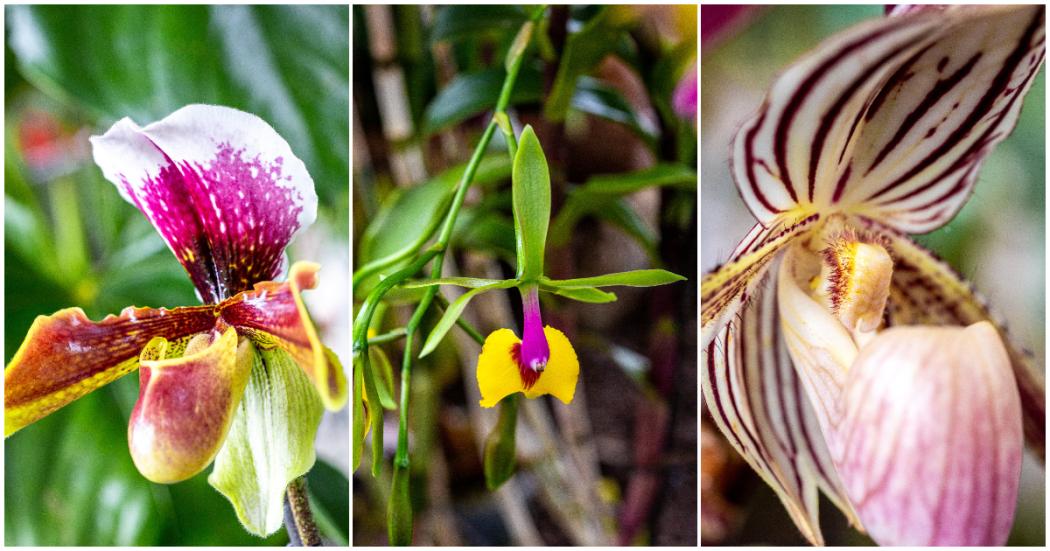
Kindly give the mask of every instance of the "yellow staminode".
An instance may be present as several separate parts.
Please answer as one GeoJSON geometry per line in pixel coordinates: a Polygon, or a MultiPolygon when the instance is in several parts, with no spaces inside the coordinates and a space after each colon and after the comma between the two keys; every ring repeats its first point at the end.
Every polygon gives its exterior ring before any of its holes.
{"type": "Polygon", "coordinates": [[[480,402],[482,407],[493,407],[505,397],[517,392],[523,392],[527,398],[536,398],[545,394],[550,394],[567,404],[572,402],[579,373],[579,364],[575,351],[566,336],[558,330],[548,326],[543,329],[550,351],[548,363],[532,387],[526,388],[521,376],[519,364],[513,349],[522,341],[509,329],[498,329],[487,337],[478,360],[477,371],[478,383],[482,398],[480,402]]]}
{"type": "Polygon", "coordinates": [[[834,313],[847,329],[868,332],[876,330],[881,322],[889,292],[892,277],[893,261],[883,245],[876,239],[849,232],[833,240],[823,252],[824,261],[820,278],[823,284],[821,292],[834,313]]]}

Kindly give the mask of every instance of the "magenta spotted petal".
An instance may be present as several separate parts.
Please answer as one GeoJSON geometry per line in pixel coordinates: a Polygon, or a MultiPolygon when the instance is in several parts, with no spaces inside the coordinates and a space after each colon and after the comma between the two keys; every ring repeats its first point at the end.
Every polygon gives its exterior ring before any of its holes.
{"type": "Polygon", "coordinates": [[[266,122],[251,114],[225,107],[205,105],[189,105],[142,129],[127,117],[115,123],[105,135],[91,137],[95,161],[124,198],[139,208],[157,229],[184,266],[205,303],[216,303],[251,287],[254,283],[278,279],[282,270],[283,252],[297,231],[315,221],[317,200],[312,180],[303,164],[292,152],[287,142],[266,122]]]}

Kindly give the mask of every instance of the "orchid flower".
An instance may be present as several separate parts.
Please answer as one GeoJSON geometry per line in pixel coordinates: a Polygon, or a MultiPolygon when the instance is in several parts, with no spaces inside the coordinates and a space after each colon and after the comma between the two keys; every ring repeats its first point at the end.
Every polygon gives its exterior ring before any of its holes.
{"type": "Polygon", "coordinates": [[[968,283],[906,234],[930,232],[946,224],[971,195],[982,161],[1016,124],[1025,95],[1044,58],[1044,6],[955,6],[944,10],[898,9],[889,17],[861,24],[828,40],[786,70],[773,85],[759,112],[742,126],[733,145],[732,171],[742,198],[758,221],[725,263],[702,281],[703,394],[713,418],[728,440],[777,493],[798,528],[814,545],[823,543],[817,516],[818,489],[879,544],[944,545],[1002,545],[1007,539],[1015,508],[1024,438],[1043,457],[1045,404],[1042,377],[1023,350],[1013,345],[968,283]]]}
{"type": "Polygon", "coordinates": [[[175,483],[197,474],[215,459],[209,482],[230,499],[247,530],[262,536],[280,528],[284,490],[290,481],[306,473],[314,462],[313,442],[323,407],[338,411],[346,401],[346,382],[337,357],[322,344],[300,294],[316,285],[319,266],[305,261],[293,264],[285,282],[277,282],[287,261],[283,251],[297,232],[315,220],[317,200],[312,179],[286,142],[267,123],[253,115],[221,106],[189,105],[142,129],[126,117],[101,136],[91,137],[95,161],[124,198],[139,209],[155,227],[189,274],[203,304],[170,309],[129,307],[96,323],[77,307],[38,317],[5,371],[5,436],[12,434],[82,396],[139,368],[141,393],[130,417],[128,436],[132,460],[143,476],[157,483],[175,483]]]}
{"type": "Polygon", "coordinates": [[[485,339],[476,368],[481,407],[491,408],[511,394],[522,393],[529,399],[551,394],[568,405],[573,399],[580,369],[577,356],[568,338],[558,329],[543,325],[539,296],[541,291],[584,302],[601,303],[615,301],[617,295],[598,289],[607,286],[630,286],[645,287],[667,284],[682,280],[681,276],[660,269],[638,270],[577,279],[554,280],[545,276],[543,270],[551,208],[550,174],[542,148],[532,127],[525,127],[515,156],[512,177],[512,199],[516,233],[518,271],[516,278],[503,280],[471,278],[448,278],[410,282],[405,288],[438,285],[454,285],[472,288],[451,304],[425,341],[420,355],[424,356],[433,351],[462,313],[469,301],[479,294],[500,289],[517,288],[522,298],[524,322],[521,339],[509,328],[496,329],[485,339]]]}

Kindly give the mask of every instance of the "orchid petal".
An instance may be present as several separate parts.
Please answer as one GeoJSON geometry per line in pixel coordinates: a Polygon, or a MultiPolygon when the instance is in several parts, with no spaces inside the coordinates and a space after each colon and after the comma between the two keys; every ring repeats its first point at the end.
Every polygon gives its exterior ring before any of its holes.
{"type": "Polygon", "coordinates": [[[755,225],[738,245],[728,262],[704,276],[701,285],[701,322],[702,346],[706,348],[711,341],[738,312],[746,302],[780,250],[794,238],[815,227],[818,220],[817,215],[797,219],[781,216],[768,226],[755,225]]]}
{"type": "Polygon", "coordinates": [[[983,7],[960,8],[934,13],[924,11],[860,24],[830,39],[785,72],[773,86],[761,111],[743,126],[734,145],[733,171],[739,190],[752,213],[764,224],[785,212],[828,212],[837,210],[865,214],[903,231],[918,232],[934,230],[952,217],[969,195],[981,163],[996,143],[1005,138],[1016,122],[1023,96],[1043,60],[1043,6],[983,7]]]}
{"type": "Polygon", "coordinates": [[[203,470],[213,459],[222,445],[251,371],[251,344],[246,341],[238,347],[238,337],[234,328],[229,327],[219,335],[218,331],[199,334],[180,346],[173,346],[165,339],[157,337],[143,350],[140,360],[140,395],[129,420],[129,446],[134,463],[144,477],[157,483],[171,483],[184,480],[203,470]]]}
{"type": "Polygon", "coordinates": [[[215,459],[215,466],[208,478],[209,483],[230,500],[242,525],[251,533],[261,537],[269,536],[282,526],[285,489],[291,481],[306,474],[315,464],[314,442],[324,409],[309,380],[284,349],[255,350],[253,346],[251,374],[224,444],[215,459]]]}
{"type": "Polygon", "coordinates": [[[851,369],[844,396],[844,415],[841,426],[829,436],[829,444],[849,495],[870,535],[881,545],[969,545],[1004,546],[1013,523],[1021,466],[1023,443],[1019,401],[1007,354],[996,329],[986,321],[966,328],[891,327],[865,346],[851,369]]]}
{"type": "Polygon", "coordinates": [[[256,282],[274,280],[280,275],[284,250],[297,231],[314,222],[317,202],[312,179],[286,142],[266,122],[251,114],[226,107],[190,104],[162,120],[141,128],[125,117],[102,136],[91,137],[95,161],[125,199],[139,208],[157,229],[188,272],[203,301],[213,304],[250,288],[256,282]]]}
{"type": "Polygon", "coordinates": [[[1029,448],[1041,457],[1045,457],[1045,383],[1043,375],[1034,365],[1032,353],[1013,342],[1000,319],[991,311],[982,297],[947,264],[905,236],[882,228],[883,233],[889,237],[890,251],[895,263],[886,316],[888,326],[919,325],[945,325],[966,326],[982,321],[989,321],[996,327],[1009,355],[1021,402],[1025,436],[1029,448]]]}
{"type": "Polygon", "coordinates": [[[770,281],[771,276],[765,276],[755,290],[752,302],[727,324],[704,351],[706,368],[701,381],[705,401],[716,423],[732,445],[780,498],[799,530],[814,544],[823,544],[818,519],[818,487],[823,491],[854,525],[858,525],[832,463],[815,415],[789,357],[780,322],[777,288],[770,281]]]}
{"type": "Polygon", "coordinates": [[[39,316],[34,322],[20,347],[5,370],[4,406],[6,437],[86,394],[138,368],[140,351],[156,336],[174,339],[212,329],[217,321],[212,307],[200,306],[173,309],[125,308],[118,317],[111,315],[98,322],[90,321],[80,308],[64,309],[50,316],[39,316]]]}
{"type": "Polygon", "coordinates": [[[521,342],[511,329],[498,329],[487,337],[478,360],[477,375],[482,407],[494,407],[505,397],[518,392],[524,393],[527,398],[536,398],[546,394],[552,395],[568,405],[573,399],[579,374],[579,362],[576,354],[565,334],[547,325],[543,330],[549,345],[550,355],[545,367],[530,387],[522,379],[521,369],[530,369],[521,367],[517,349],[521,342]]]}
{"type": "Polygon", "coordinates": [[[282,283],[268,282],[256,284],[253,290],[244,292],[220,304],[223,320],[253,337],[260,346],[266,347],[279,346],[287,350],[305,372],[319,393],[326,407],[333,411],[340,410],[347,400],[347,383],[338,359],[325,349],[309,316],[301,295],[302,290],[315,288],[317,281],[318,264],[306,262],[297,262],[291,268],[287,282],[282,283]]]}

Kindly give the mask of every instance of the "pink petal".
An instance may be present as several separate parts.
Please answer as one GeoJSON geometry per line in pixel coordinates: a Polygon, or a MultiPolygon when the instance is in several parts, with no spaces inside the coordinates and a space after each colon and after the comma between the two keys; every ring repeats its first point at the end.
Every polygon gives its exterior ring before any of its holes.
{"type": "Polygon", "coordinates": [[[127,118],[117,122],[105,135],[92,137],[95,161],[125,199],[138,207],[152,222],[189,273],[204,302],[215,303],[251,287],[256,282],[277,279],[282,269],[283,251],[298,230],[314,222],[317,200],[313,182],[302,163],[292,152],[288,143],[266,122],[251,114],[226,107],[190,104],[162,120],[141,128],[127,118]]]}
{"type": "Polygon", "coordinates": [[[851,368],[843,397],[844,420],[828,434],[829,447],[849,497],[869,534],[881,545],[1004,545],[1014,518],[1023,446],[1020,402],[1007,354],[994,327],[986,321],[964,328],[891,328],[864,347],[851,368]]]}

